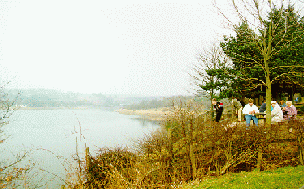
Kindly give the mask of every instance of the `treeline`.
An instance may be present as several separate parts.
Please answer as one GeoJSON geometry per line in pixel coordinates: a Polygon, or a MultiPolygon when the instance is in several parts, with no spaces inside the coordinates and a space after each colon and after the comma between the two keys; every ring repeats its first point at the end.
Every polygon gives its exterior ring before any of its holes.
{"type": "Polygon", "coordinates": [[[117,108],[119,107],[136,105],[142,103],[151,102],[149,101],[157,99],[160,97],[150,97],[130,95],[112,95],[97,93],[90,94],[86,94],[70,92],[63,92],[58,90],[48,89],[10,89],[12,90],[7,90],[7,94],[11,95],[11,99],[15,99],[12,97],[18,96],[18,100],[17,104],[22,106],[31,107],[79,107],[83,106],[88,107],[108,107],[117,108]]]}
{"type": "MultiPolygon", "coordinates": [[[[131,110],[143,110],[164,108],[170,108],[180,103],[184,103],[191,99],[195,99],[195,97],[193,96],[176,96],[174,97],[160,97],[156,98],[156,97],[148,99],[143,99],[142,101],[128,105],[123,106],[122,108],[128,109],[131,110]]],[[[198,99],[196,100],[200,100],[202,99],[198,99]]]]}

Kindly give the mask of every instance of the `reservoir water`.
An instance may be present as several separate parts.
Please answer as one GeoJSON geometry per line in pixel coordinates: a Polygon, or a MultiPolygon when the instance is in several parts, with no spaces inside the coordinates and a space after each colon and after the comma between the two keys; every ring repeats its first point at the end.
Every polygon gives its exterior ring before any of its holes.
{"type": "Polygon", "coordinates": [[[24,177],[22,182],[37,188],[60,188],[60,185],[64,184],[66,174],[70,171],[66,170],[71,167],[67,163],[76,162],[71,159],[75,158],[76,150],[76,139],[79,153],[83,158],[85,146],[90,148],[90,153],[94,155],[102,147],[119,147],[132,146],[134,141],[155,130],[160,126],[156,123],[146,121],[139,119],[134,115],[122,115],[117,112],[99,109],[55,109],[53,110],[17,110],[10,118],[10,123],[4,126],[2,136],[3,134],[8,138],[0,146],[1,162],[8,164],[16,159],[26,153],[26,157],[18,165],[30,166],[32,168],[24,177]]]}

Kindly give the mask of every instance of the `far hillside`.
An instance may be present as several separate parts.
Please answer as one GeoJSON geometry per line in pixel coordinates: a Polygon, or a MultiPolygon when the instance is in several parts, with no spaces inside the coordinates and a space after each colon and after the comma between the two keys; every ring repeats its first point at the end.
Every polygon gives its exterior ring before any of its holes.
{"type": "Polygon", "coordinates": [[[99,93],[87,94],[71,92],[64,92],[59,90],[49,89],[40,89],[11,89],[6,91],[10,94],[10,99],[13,101],[18,95],[18,105],[24,107],[41,107],[45,108],[54,107],[81,107],[102,108],[106,107],[107,108],[117,109],[125,107],[130,107],[135,108],[136,106],[145,107],[143,106],[151,107],[151,104],[159,104],[156,106],[160,106],[159,101],[165,97],[155,97],[135,95],[111,94],[105,94],[99,93]]]}

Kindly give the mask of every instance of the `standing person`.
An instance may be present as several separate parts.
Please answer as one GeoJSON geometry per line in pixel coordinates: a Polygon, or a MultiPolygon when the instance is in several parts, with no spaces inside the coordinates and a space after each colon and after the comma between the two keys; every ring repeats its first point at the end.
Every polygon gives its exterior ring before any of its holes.
{"type": "Polygon", "coordinates": [[[243,109],[243,114],[245,114],[246,124],[246,129],[249,129],[251,119],[252,120],[253,120],[256,126],[258,126],[258,118],[254,115],[258,113],[259,113],[258,107],[257,106],[253,104],[253,100],[251,99],[249,99],[248,103],[243,109]]]}
{"type": "Polygon", "coordinates": [[[220,119],[223,111],[223,103],[219,102],[217,102],[215,98],[212,100],[212,102],[213,106],[216,112],[216,122],[219,122],[220,119]]]}
{"type": "Polygon", "coordinates": [[[232,103],[231,101],[232,107],[232,117],[233,117],[235,116],[238,120],[239,110],[241,107],[242,109],[242,106],[240,102],[239,102],[237,98],[233,97],[232,98],[232,103]]]}
{"type": "Polygon", "coordinates": [[[288,106],[284,107],[283,106],[283,111],[287,113],[284,114],[284,119],[290,120],[288,119],[294,119],[296,117],[297,113],[296,107],[293,105],[292,106],[292,101],[287,101],[286,104],[288,106]]]}
{"type": "Polygon", "coordinates": [[[271,112],[271,122],[281,122],[283,119],[283,112],[281,108],[276,101],[271,101],[271,105],[273,108],[273,110],[271,112]]]}
{"type": "Polygon", "coordinates": [[[244,117],[242,111],[245,105],[246,105],[244,101],[244,97],[243,97],[239,100],[241,104],[242,107],[239,109],[240,114],[239,112],[239,116],[238,119],[241,123],[242,119],[244,119],[244,117]]]}
{"type": "Polygon", "coordinates": [[[242,110],[245,105],[246,104],[242,102],[244,101],[238,99],[237,97],[237,102],[238,102],[240,106],[238,110],[237,111],[237,118],[240,123],[242,120],[242,115],[243,117],[242,113],[242,110]]]}

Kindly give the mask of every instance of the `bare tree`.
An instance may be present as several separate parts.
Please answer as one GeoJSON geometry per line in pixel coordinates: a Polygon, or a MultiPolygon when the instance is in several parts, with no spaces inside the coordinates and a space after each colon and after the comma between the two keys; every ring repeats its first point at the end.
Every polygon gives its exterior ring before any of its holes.
{"type": "MultiPolygon", "coordinates": [[[[199,92],[203,91],[210,100],[210,103],[215,96],[217,92],[222,91],[226,87],[228,82],[227,77],[221,77],[225,74],[225,68],[229,67],[231,62],[219,46],[218,46],[214,45],[208,48],[208,47],[201,52],[198,57],[198,62],[192,67],[194,73],[190,74],[193,79],[193,84],[197,87],[197,91],[199,92]]],[[[211,104],[210,111],[213,112],[213,107],[211,104]]],[[[213,114],[211,113],[211,120],[213,114]]]]}
{"type": "Polygon", "coordinates": [[[18,104],[20,93],[19,93],[14,97],[10,96],[5,90],[5,86],[10,83],[9,82],[7,84],[0,87],[0,143],[2,143],[5,139],[1,133],[3,133],[3,127],[9,123],[9,118],[18,107],[17,102],[18,104]]]}
{"type": "MultiPolygon", "coordinates": [[[[5,88],[9,83],[8,81],[6,84],[0,87],[0,144],[2,144],[7,138],[7,137],[3,131],[4,126],[8,125],[10,116],[12,115],[14,111],[18,108],[17,103],[18,103],[20,94],[18,94],[14,97],[13,97],[8,93],[6,92],[5,88]]],[[[13,184],[13,180],[18,178],[20,176],[25,172],[26,172],[26,169],[14,167],[26,157],[27,153],[25,153],[21,155],[16,154],[14,160],[10,161],[5,161],[1,160],[0,165],[0,188],[4,188],[8,187],[13,184]]]]}

